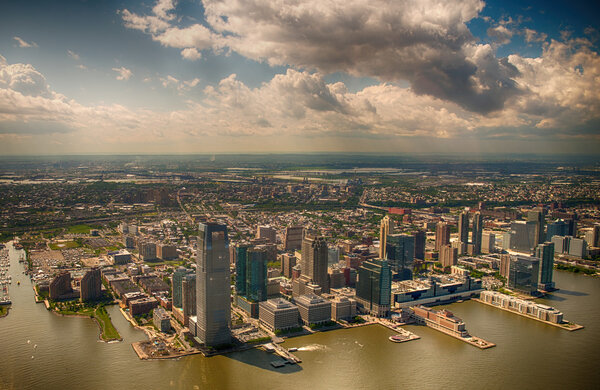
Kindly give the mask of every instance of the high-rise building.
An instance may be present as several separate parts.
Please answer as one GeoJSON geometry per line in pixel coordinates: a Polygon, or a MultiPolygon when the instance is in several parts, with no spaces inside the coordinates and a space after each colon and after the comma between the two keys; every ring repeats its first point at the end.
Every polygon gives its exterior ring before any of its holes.
{"type": "Polygon", "coordinates": [[[387,236],[387,247],[386,251],[387,255],[388,263],[394,275],[394,278],[398,280],[411,280],[413,275],[415,246],[415,238],[413,235],[405,234],[391,234],[387,236]]]}
{"type": "Polygon", "coordinates": [[[492,232],[487,231],[489,232],[483,232],[482,237],[482,241],[481,252],[484,253],[493,253],[495,249],[495,234],[492,232]]]}
{"type": "Polygon", "coordinates": [[[152,242],[147,242],[139,241],[138,244],[139,255],[140,255],[143,261],[149,261],[156,260],[157,258],[156,247],[156,243],[152,242]]]}
{"type": "Polygon", "coordinates": [[[585,240],[576,238],[569,236],[553,236],[551,241],[554,245],[555,253],[566,254],[577,257],[585,257],[587,254],[587,245],[585,240]]]}
{"type": "Polygon", "coordinates": [[[272,331],[291,329],[299,327],[299,311],[297,306],[282,298],[276,298],[259,303],[259,318],[261,323],[272,331]]]}
{"type": "Polygon", "coordinates": [[[102,295],[102,290],[101,271],[99,267],[94,267],[83,276],[80,282],[80,286],[81,290],[80,294],[80,298],[82,302],[93,301],[100,299],[102,295]]]}
{"type": "Polygon", "coordinates": [[[337,264],[340,260],[340,252],[339,247],[335,246],[336,247],[329,247],[328,250],[328,265],[333,265],[337,264]]]}
{"type": "Polygon", "coordinates": [[[236,281],[235,285],[237,294],[242,296],[246,296],[247,264],[247,252],[251,245],[247,243],[238,243],[233,245],[232,251],[230,251],[234,258],[236,273],[236,281]]]}
{"type": "Polygon", "coordinates": [[[600,225],[596,223],[590,231],[586,232],[585,236],[585,240],[586,240],[588,246],[595,247],[600,247],[600,225]]]}
{"type": "Polygon", "coordinates": [[[180,266],[174,271],[172,279],[172,292],[173,306],[180,308],[182,307],[182,283],[185,276],[194,272],[193,270],[185,268],[180,266]]]}
{"type": "Polygon", "coordinates": [[[424,260],[425,252],[426,239],[426,235],[425,231],[419,230],[414,233],[413,234],[415,238],[415,253],[414,257],[417,259],[424,260]]]}
{"type": "Polygon", "coordinates": [[[188,324],[189,317],[196,315],[196,274],[186,274],[182,281],[182,309],[184,317],[184,324],[188,324]]]}
{"type": "Polygon", "coordinates": [[[62,271],[49,283],[49,298],[52,300],[57,300],[61,299],[65,296],[73,293],[71,282],[71,274],[67,271],[62,271]]]}
{"type": "Polygon", "coordinates": [[[250,300],[256,302],[260,302],[267,299],[267,263],[268,263],[266,250],[258,246],[254,248],[249,248],[247,251],[246,268],[246,297],[250,300]]]}
{"type": "Polygon", "coordinates": [[[444,222],[438,222],[436,227],[435,250],[440,251],[441,247],[449,244],[450,240],[450,228],[448,224],[444,222]]]}
{"type": "Polygon", "coordinates": [[[534,247],[545,241],[544,227],[545,223],[545,219],[543,211],[539,210],[532,210],[527,213],[527,220],[531,222],[535,222],[535,238],[534,247]]]}
{"type": "Polygon", "coordinates": [[[209,222],[199,224],[199,232],[197,254],[197,271],[196,292],[197,316],[194,330],[190,329],[195,336],[207,346],[229,344],[231,340],[230,323],[230,285],[229,254],[228,250],[229,242],[226,226],[209,222]]]}
{"type": "Polygon", "coordinates": [[[538,258],[527,256],[518,255],[514,256],[511,256],[510,261],[509,269],[508,286],[512,289],[526,294],[533,295],[537,294],[539,275],[539,265],[540,261],[538,258]]]}
{"type": "Polygon", "coordinates": [[[500,270],[499,268],[500,275],[508,279],[509,275],[510,259],[510,255],[508,254],[501,254],[500,257],[500,270]]]}
{"type": "Polygon", "coordinates": [[[483,225],[483,215],[479,212],[475,212],[473,219],[472,237],[473,249],[473,255],[477,255],[481,254],[482,241],[483,225]]]}
{"type": "Polygon", "coordinates": [[[275,244],[277,243],[276,234],[276,230],[269,226],[263,226],[259,225],[257,228],[256,238],[262,238],[266,239],[271,243],[275,244]]]}
{"type": "Polygon", "coordinates": [[[457,264],[458,256],[458,252],[457,248],[453,247],[450,245],[446,245],[441,248],[439,255],[439,261],[445,269],[446,267],[450,267],[457,264]]]}
{"type": "Polygon", "coordinates": [[[569,235],[568,230],[568,224],[563,220],[559,219],[555,221],[550,223],[549,223],[547,227],[546,240],[550,242],[553,236],[565,236],[569,235]]]}
{"type": "Polygon", "coordinates": [[[177,252],[177,247],[174,245],[166,244],[162,243],[156,245],[156,256],[161,259],[166,260],[168,260],[177,259],[179,256],[177,252]]]}
{"type": "Polygon", "coordinates": [[[291,227],[287,227],[285,232],[284,241],[284,247],[285,251],[290,251],[294,250],[301,249],[304,232],[304,228],[300,226],[295,226],[291,227]]]}
{"type": "Polygon", "coordinates": [[[294,254],[286,253],[285,253],[281,255],[282,274],[287,278],[292,278],[292,270],[293,268],[296,264],[296,258],[294,254]]]}
{"type": "Polygon", "coordinates": [[[295,299],[295,303],[298,308],[302,322],[306,325],[323,323],[331,320],[331,302],[317,295],[311,294],[303,295],[295,299]]]}
{"type": "Polygon", "coordinates": [[[392,279],[391,270],[387,260],[383,259],[371,259],[364,262],[358,270],[358,280],[356,284],[356,297],[357,303],[363,310],[373,315],[381,317],[386,316],[390,310],[391,298],[391,283],[392,279]]]}
{"type": "Polygon", "coordinates": [[[469,227],[469,215],[468,211],[463,211],[459,216],[458,227],[459,237],[459,241],[466,244],[468,243],[469,227]]]}
{"type": "Polygon", "coordinates": [[[537,227],[538,223],[534,221],[512,221],[511,225],[509,245],[509,249],[521,252],[532,253],[532,252],[536,246],[537,236],[537,227]]]}
{"type": "Polygon", "coordinates": [[[328,266],[328,248],[327,243],[323,237],[306,236],[302,243],[302,274],[310,278],[313,282],[321,287],[323,293],[329,293],[328,266]]]}
{"type": "Polygon", "coordinates": [[[388,258],[386,257],[387,241],[387,237],[389,234],[393,234],[393,220],[387,215],[382,218],[380,225],[380,240],[379,257],[383,259],[388,258]]]}
{"type": "Polygon", "coordinates": [[[548,291],[554,288],[553,276],[554,256],[554,244],[551,242],[547,242],[537,246],[536,251],[536,257],[540,260],[539,275],[538,288],[542,290],[548,291]]]}

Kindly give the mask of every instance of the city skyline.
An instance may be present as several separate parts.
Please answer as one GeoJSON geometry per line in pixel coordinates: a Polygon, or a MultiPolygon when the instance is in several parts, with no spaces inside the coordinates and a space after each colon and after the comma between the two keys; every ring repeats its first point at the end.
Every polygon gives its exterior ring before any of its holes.
{"type": "Polygon", "coordinates": [[[7,2],[0,18],[0,149],[1,155],[40,154],[360,152],[411,153],[468,151],[476,156],[490,152],[527,153],[594,153],[599,148],[598,37],[595,7],[583,2],[558,3],[536,2],[522,3],[466,0],[443,2],[291,2],[277,5],[268,1],[255,2],[162,0],[145,3],[121,1],[92,4],[74,1],[49,4],[42,2],[7,2]]]}

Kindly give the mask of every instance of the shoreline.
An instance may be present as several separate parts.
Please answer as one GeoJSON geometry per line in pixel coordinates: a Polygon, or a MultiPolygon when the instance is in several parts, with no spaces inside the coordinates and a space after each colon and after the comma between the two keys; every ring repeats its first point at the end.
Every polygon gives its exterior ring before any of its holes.
{"type": "Polygon", "coordinates": [[[100,331],[98,338],[101,341],[105,343],[118,342],[122,342],[123,338],[121,337],[117,339],[116,338],[112,339],[103,339],[102,335],[103,331],[103,329],[98,319],[94,318],[96,317],[92,315],[78,314],[63,314],[48,308],[48,312],[49,311],[58,316],[64,317],[68,317],[85,318],[90,319],[94,321],[98,327],[100,331]]]}

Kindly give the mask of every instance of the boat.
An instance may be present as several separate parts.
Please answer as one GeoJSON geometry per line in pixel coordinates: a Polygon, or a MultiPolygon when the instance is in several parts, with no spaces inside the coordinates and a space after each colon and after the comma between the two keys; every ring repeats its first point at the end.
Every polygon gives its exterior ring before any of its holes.
{"type": "Polygon", "coordinates": [[[289,352],[295,352],[299,349],[296,347],[291,347],[293,348],[289,348],[288,351],[289,352]]]}
{"type": "Polygon", "coordinates": [[[18,280],[17,285],[20,285],[20,281],[19,282],[18,280]]]}

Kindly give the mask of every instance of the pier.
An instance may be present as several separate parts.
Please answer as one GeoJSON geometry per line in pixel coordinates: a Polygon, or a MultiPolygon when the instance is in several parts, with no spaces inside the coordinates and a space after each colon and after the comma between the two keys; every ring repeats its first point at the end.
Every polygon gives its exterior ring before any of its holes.
{"type": "Polygon", "coordinates": [[[496,346],[496,344],[475,336],[470,335],[467,331],[465,323],[459,318],[454,316],[452,312],[445,310],[437,311],[427,307],[421,306],[416,306],[412,308],[414,312],[412,315],[415,320],[420,324],[424,325],[481,349],[488,349],[496,346]]]}

